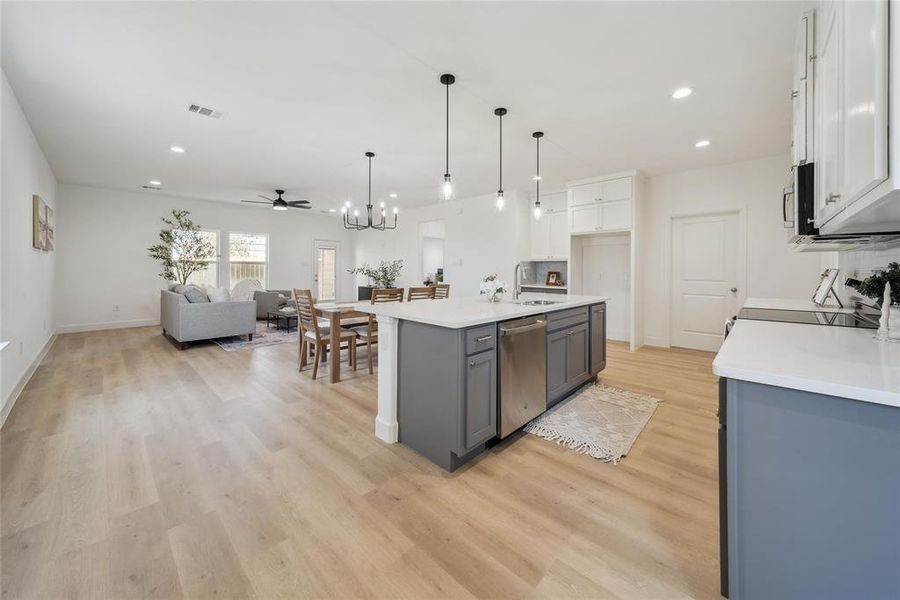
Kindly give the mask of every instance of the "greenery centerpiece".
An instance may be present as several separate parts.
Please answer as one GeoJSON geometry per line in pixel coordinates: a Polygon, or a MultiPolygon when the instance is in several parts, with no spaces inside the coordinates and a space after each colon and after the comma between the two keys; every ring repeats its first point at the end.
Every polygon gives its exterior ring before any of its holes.
{"type": "Polygon", "coordinates": [[[480,288],[480,295],[487,295],[490,302],[499,302],[506,292],[506,285],[495,273],[487,276],[482,280],[480,288]]]}
{"type": "Polygon", "coordinates": [[[880,270],[853,286],[859,294],[874,300],[880,307],[883,301],[885,285],[890,282],[891,290],[890,298],[892,307],[900,305],[900,263],[896,262],[890,262],[885,270],[880,270]]]}
{"type": "Polygon", "coordinates": [[[184,286],[192,274],[207,268],[210,261],[216,257],[217,249],[200,228],[189,217],[190,211],[173,209],[171,218],[162,217],[161,221],[167,226],[159,231],[159,243],[147,249],[150,257],[157,260],[161,263],[163,270],[160,274],[166,281],[175,281],[184,286]]]}
{"type": "Polygon", "coordinates": [[[403,266],[403,260],[381,261],[377,267],[373,267],[365,263],[362,266],[347,270],[351,274],[357,274],[366,276],[370,281],[375,283],[382,288],[391,288],[395,286],[395,282],[400,276],[403,266]]]}

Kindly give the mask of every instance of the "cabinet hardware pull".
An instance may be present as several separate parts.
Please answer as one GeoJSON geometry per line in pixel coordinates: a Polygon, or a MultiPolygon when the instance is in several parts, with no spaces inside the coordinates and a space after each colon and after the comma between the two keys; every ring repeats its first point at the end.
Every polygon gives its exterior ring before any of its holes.
{"type": "Polygon", "coordinates": [[[826,204],[829,204],[837,202],[840,198],[840,194],[829,194],[826,199],[826,204]]]}
{"type": "Polygon", "coordinates": [[[475,338],[474,342],[479,343],[492,339],[493,335],[486,335],[475,338]]]}
{"type": "Polygon", "coordinates": [[[474,367],[476,363],[475,362],[474,360],[468,362],[470,367],[474,367]]]}
{"type": "Polygon", "coordinates": [[[794,90],[793,90],[791,94],[791,98],[797,98],[799,94],[798,91],[794,90]]]}

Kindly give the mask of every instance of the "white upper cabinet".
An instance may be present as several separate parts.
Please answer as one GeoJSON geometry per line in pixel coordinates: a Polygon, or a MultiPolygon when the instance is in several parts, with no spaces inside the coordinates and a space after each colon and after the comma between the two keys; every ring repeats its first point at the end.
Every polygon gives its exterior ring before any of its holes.
{"type": "Polygon", "coordinates": [[[569,255],[569,242],[567,196],[565,192],[546,194],[541,198],[542,214],[540,219],[531,219],[531,258],[535,260],[567,260],[569,255]]]}
{"type": "Polygon", "coordinates": [[[838,5],[843,17],[842,84],[841,112],[843,140],[840,198],[842,203],[851,203],[887,178],[888,161],[888,3],[884,1],[845,1],[838,5]]]}
{"type": "MultiPolygon", "coordinates": [[[[815,90],[813,139],[815,163],[816,224],[823,233],[866,232],[865,221],[884,220],[890,213],[879,212],[876,220],[873,216],[874,204],[880,204],[879,211],[884,211],[884,202],[891,194],[896,222],[891,228],[896,230],[900,224],[900,198],[896,197],[897,173],[891,174],[890,162],[889,89],[898,85],[900,70],[892,81],[889,69],[890,51],[889,37],[891,25],[888,0],[856,0],[817,3],[814,22],[805,15],[807,31],[814,31],[815,58],[811,70],[796,59],[794,81],[797,86],[804,68],[813,77],[815,90]]],[[[802,143],[798,144],[797,100],[795,96],[794,165],[802,158],[802,143]]],[[[805,26],[801,23],[798,44],[805,26]]]]}
{"type": "Polygon", "coordinates": [[[814,46],[813,23],[813,12],[803,14],[796,34],[794,64],[794,73],[792,90],[793,118],[792,151],[792,163],[795,167],[812,161],[813,82],[813,70],[810,66],[810,60],[815,51],[814,46]]]}
{"type": "Polygon", "coordinates": [[[601,181],[572,185],[569,190],[569,210],[570,222],[569,227],[571,234],[585,234],[629,230],[632,224],[634,177],[617,177],[601,181]]]}

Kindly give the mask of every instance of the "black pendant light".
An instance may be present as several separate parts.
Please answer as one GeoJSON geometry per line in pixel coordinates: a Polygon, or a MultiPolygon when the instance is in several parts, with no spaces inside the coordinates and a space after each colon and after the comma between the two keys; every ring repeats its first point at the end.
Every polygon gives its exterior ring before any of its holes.
{"type": "Polygon", "coordinates": [[[455,81],[455,76],[451,74],[444,74],[440,76],[440,83],[445,86],[446,92],[446,118],[445,141],[445,173],[441,184],[440,195],[440,199],[444,201],[449,201],[455,199],[455,186],[449,171],[449,88],[455,81]]]}
{"type": "Polygon", "coordinates": [[[540,131],[537,131],[532,134],[536,141],[536,173],[533,178],[536,186],[535,201],[533,212],[535,219],[540,219],[542,214],[540,198],[540,183],[541,179],[540,170],[540,139],[543,137],[544,133],[540,131]]]}
{"type": "Polygon", "coordinates": [[[505,203],[502,179],[502,161],[503,157],[502,150],[503,135],[502,130],[502,118],[508,113],[507,109],[502,107],[494,109],[494,113],[499,119],[499,186],[497,194],[496,205],[498,211],[502,211],[505,203]]]}
{"type": "Polygon", "coordinates": [[[358,231],[368,229],[372,229],[382,231],[396,228],[398,220],[398,210],[395,206],[393,210],[394,220],[393,225],[387,226],[386,211],[384,202],[380,202],[380,213],[381,219],[377,224],[374,221],[372,198],[372,180],[371,167],[372,159],[376,155],[372,152],[366,152],[365,155],[368,160],[368,201],[366,207],[366,224],[360,223],[358,210],[353,210],[353,221],[350,217],[351,206],[349,201],[341,210],[343,217],[343,224],[346,229],[358,231]]]}

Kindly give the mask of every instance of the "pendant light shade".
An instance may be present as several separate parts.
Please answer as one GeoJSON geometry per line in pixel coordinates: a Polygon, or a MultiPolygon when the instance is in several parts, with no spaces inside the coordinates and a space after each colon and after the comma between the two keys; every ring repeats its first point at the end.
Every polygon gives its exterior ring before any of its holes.
{"type": "Polygon", "coordinates": [[[365,152],[368,162],[368,199],[366,207],[366,223],[360,223],[359,218],[359,209],[353,209],[349,200],[341,209],[344,228],[357,231],[368,229],[372,229],[380,231],[397,228],[398,218],[398,210],[395,206],[393,210],[393,224],[389,226],[387,224],[385,202],[380,202],[380,221],[375,222],[373,213],[374,209],[371,198],[372,192],[372,169],[371,171],[372,160],[376,155],[372,152],[365,152]],[[352,210],[353,219],[349,218],[352,210]]]}
{"type": "Polygon", "coordinates": [[[536,142],[536,173],[533,179],[535,182],[535,200],[533,212],[535,219],[541,219],[542,213],[540,198],[540,183],[541,179],[540,168],[540,139],[543,137],[544,133],[540,131],[536,131],[532,135],[536,142]]]}
{"type": "Polygon", "coordinates": [[[450,201],[455,199],[455,183],[450,173],[449,166],[449,88],[455,81],[455,76],[451,74],[444,74],[440,76],[440,83],[445,86],[446,94],[445,129],[445,172],[441,183],[439,196],[442,201],[450,201]]]}
{"type": "Polygon", "coordinates": [[[494,114],[498,116],[499,122],[499,185],[497,194],[496,205],[498,212],[503,210],[505,203],[502,179],[503,157],[503,142],[502,119],[508,113],[507,109],[502,107],[494,109],[494,114]]]}

